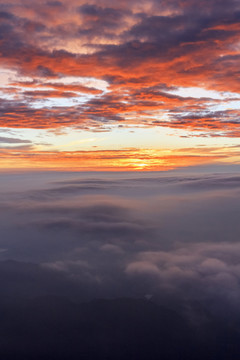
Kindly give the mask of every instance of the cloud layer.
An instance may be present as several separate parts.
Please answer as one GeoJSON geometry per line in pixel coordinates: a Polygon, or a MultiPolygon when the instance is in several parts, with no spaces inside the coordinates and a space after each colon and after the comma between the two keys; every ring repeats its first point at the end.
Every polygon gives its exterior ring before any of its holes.
{"type": "Polygon", "coordinates": [[[47,174],[18,175],[18,190],[14,193],[9,193],[7,189],[17,180],[11,175],[3,175],[2,182],[0,229],[1,233],[0,252],[3,278],[2,290],[3,296],[20,296],[31,297],[43,294],[51,294],[62,295],[67,291],[70,298],[85,300],[98,297],[143,297],[148,294],[152,294],[156,301],[171,303],[176,307],[195,301],[206,304],[211,311],[216,312],[228,306],[234,314],[239,312],[239,265],[240,251],[238,235],[240,229],[238,220],[240,183],[238,174],[213,174],[206,172],[204,176],[191,172],[175,173],[135,175],[114,173],[91,175],[77,173],[47,174]],[[6,259],[11,259],[15,261],[4,266],[6,259]],[[35,286],[31,286],[30,276],[34,277],[35,286]],[[16,285],[9,288],[9,281],[16,285]]]}
{"type": "Polygon", "coordinates": [[[195,2],[174,0],[160,3],[154,0],[150,0],[146,2],[132,1],[125,2],[93,1],[86,3],[82,1],[40,2],[19,1],[0,3],[0,28],[1,32],[0,53],[0,64],[6,80],[2,82],[0,105],[0,127],[50,129],[71,126],[84,129],[106,129],[117,124],[152,127],[157,126],[190,131],[200,135],[239,137],[239,83],[238,78],[239,48],[239,1],[232,0],[227,3],[217,0],[195,2]],[[216,91],[215,95],[211,93],[195,96],[197,87],[216,91]],[[184,89],[193,89],[191,96],[184,96],[184,89]]]}
{"type": "MultiPolygon", "coordinates": [[[[2,174],[0,180],[0,271],[1,293],[0,355],[9,360],[18,359],[75,359],[83,354],[86,359],[100,358],[135,359],[175,359],[180,355],[190,360],[208,358],[209,352],[214,360],[224,360],[229,356],[235,360],[239,358],[240,290],[239,200],[240,190],[239,168],[231,166],[225,167],[200,166],[178,171],[140,173],[124,172],[87,173],[75,172],[49,172],[2,174]]],[[[2,141],[11,141],[7,137],[2,141]]]]}

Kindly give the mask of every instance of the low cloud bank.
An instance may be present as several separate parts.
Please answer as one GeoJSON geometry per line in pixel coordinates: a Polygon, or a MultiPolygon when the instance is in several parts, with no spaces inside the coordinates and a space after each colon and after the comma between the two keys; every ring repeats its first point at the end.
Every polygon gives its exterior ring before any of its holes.
{"type": "Polygon", "coordinates": [[[206,304],[213,311],[218,311],[229,305],[231,312],[239,312],[240,245],[238,235],[240,231],[239,212],[240,177],[236,174],[183,174],[175,171],[171,173],[139,174],[62,174],[59,178],[55,175],[43,174],[40,180],[28,190],[20,187],[25,175],[20,175],[19,187],[15,187],[14,191],[1,193],[0,239],[1,270],[3,285],[3,292],[7,296],[31,297],[43,294],[67,294],[71,299],[88,300],[92,298],[140,297],[150,293],[157,302],[173,302],[181,304],[196,301],[206,304]],[[33,277],[35,283],[30,283],[33,277]],[[10,282],[15,285],[9,287],[10,282]]]}
{"type": "Polygon", "coordinates": [[[53,173],[5,175],[1,178],[0,223],[0,272],[1,292],[0,307],[4,316],[0,329],[0,355],[8,360],[19,359],[59,359],[75,359],[84,354],[86,359],[130,358],[135,359],[175,359],[180,355],[187,360],[208,358],[209,354],[215,354],[212,359],[239,359],[240,297],[240,249],[239,236],[240,230],[239,213],[240,177],[235,173],[186,173],[174,171],[169,173],[129,174],[97,173],[93,174],[69,173],[53,173]]]}

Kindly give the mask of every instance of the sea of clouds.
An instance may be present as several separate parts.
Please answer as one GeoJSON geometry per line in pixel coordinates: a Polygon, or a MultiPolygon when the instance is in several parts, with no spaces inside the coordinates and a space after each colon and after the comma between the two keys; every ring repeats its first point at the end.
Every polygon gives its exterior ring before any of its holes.
{"type": "Polygon", "coordinates": [[[31,298],[44,295],[62,295],[80,301],[84,301],[99,298],[112,298],[127,297],[138,298],[151,297],[154,301],[178,308],[188,308],[189,304],[198,302],[215,312],[224,313],[223,309],[228,309],[227,315],[240,313],[240,245],[239,241],[240,225],[240,176],[235,172],[212,172],[195,170],[154,173],[60,173],[1,174],[0,215],[0,274],[2,286],[2,298],[31,298]]]}

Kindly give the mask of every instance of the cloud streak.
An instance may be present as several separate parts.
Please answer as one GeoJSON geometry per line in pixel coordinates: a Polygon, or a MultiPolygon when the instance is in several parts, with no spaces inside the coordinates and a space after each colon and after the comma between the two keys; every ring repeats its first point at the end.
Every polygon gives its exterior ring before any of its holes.
{"type": "Polygon", "coordinates": [[[81,151],[55,151],[39,150],[31,145],[26,144],[20,146],[0,149],[1,157],[0,164],[2,168],[6,170],[11,168],[20,169],[32,168],[37,170],[43,168],[48,169],[69,170],[73,169],[81,171],[126,171],[130,170],[135,171],[155,171],[168,170],[196,165],[226,162],[230,162],[232,158],[240,156],[238,148],[229,150],[227,149],[211,149],[207,148],[203,151],[198,149],[189,149],[188,153],[181,149],[172,151],[166,150],[139,149],[105,150],[81,151]],[[19,161],[16,166],[16,159],[19,161]]]}

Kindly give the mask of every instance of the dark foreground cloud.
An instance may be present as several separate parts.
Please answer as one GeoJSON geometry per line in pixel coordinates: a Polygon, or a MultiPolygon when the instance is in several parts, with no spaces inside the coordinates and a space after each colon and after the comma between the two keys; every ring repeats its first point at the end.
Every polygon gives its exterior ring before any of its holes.
{"type": "Polygon", "coordinates": [[[148,174],[108,173],[46,173],[10,175],[4,174],[1,179],[0,254],[1,306],[3,317],[0,326],[0,355],[7,359],[14,359],[17,353],[20,359],[36,359],[36,348],[40,359],[55,359],[76,358],[83,354],[86,359],[130,358],[135,359],[175,359],[181,356],[186,359],[211,359],[225,359],[229,356],[237,360],[239,355],[240,287],[239,203],[240,181],[237,173],[230,173],[229,166],[226,173],[197,173],[195,168],[191,171],[148,174]]]}
{"type": "MultiPolygon", "coordinates": [[[[35,263],[44,271],[50,271],[72,283],[88,287],[88,281],[93,295],[96,290],[96,296],[143,296],[149,292],[158,298],[164,289],[165,294],[173,294],[191,299],[200,297],[221,297],[223,302],[227,301],[234,302],[238,297],[238,260],[240,253],[238,234],[240,230],[238,218],[239,208],[240,179],[237,173],[202,174],[173,171],[169,173],[139,174],[90,173],[84,175],[80,173],[45,174],[19,175],[15,178],[10,175],[3,175],[2,182],[0,229],[1,235],[0,245],[1,251],[0,256],[3,261],[10,259],[20,262],[35,263]],[[192,282],[192,286],[185,294],[185,287],[192,282]],[[11,191],[16,182],[15,192],[11,191]],[[230,287],[233,293],[230,297],[230,287]]],[[[238,309],[237,300],[235,305],[238,309]]]]}

